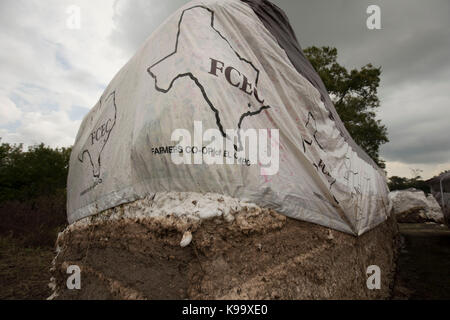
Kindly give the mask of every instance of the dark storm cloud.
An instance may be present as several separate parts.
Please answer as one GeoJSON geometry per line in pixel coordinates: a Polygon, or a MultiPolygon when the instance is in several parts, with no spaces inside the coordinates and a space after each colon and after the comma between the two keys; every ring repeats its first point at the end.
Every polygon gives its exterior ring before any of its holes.
{"type": "MultiPolygon", "coordinates": [[[[447,123],[450,118],[450,65],[448,56],[450,52],[450,1],[446,0],[422,1],[418,0],[376,0],[372,1],[350,0],[319,0],[313,1],[276,0],[272,1],[286,12],[303,48],[313,45],[318,46],[332,46],[338,49],[340,62],[350,68],[358,67],[371,63],[382,68],[382,80],[379,93],[382,103],[378,116],[388,128],[390,143],[382,147],[382,155],[386,160],[406,163],[439,163],[450,162],[450,139],[446,138],[450,127],[447,123]],[[367,8],[370,4],[380,5],[382,30],[368,30],[366,26],[367,8]]],[[[136,51],[147,37],[176,9],[188,1],[180,0],[163,2],[159,1],[133,1],[117,0],[116,5],[116,29],[110,38],[131,54],[136,51]]]]}
{"type": "Polygon", "coordinates": [[[171,0],[167,1],[155,0],[116,0],[114,3],[115,12],[114,17],[115,28],[111,35],[112,42],[122,49],[126,54],[131,55],[136,51],[158,26],[162,24],[166,18],[184,4],[190,2],[187,0],[171,0]]]}

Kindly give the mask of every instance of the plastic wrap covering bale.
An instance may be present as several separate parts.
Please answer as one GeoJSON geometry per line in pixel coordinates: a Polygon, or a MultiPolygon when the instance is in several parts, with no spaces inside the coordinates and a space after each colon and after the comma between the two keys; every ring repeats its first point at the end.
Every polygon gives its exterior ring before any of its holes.
{"type": "Polygon", "coordinates": [[[450,193],[440,192],[436,192],[432,190],[433,197],[435,198],[441,209],[444,216],[444,222],[448,225],[446,226],[450,226],[450,193]]]}
{"type": "Polygon", "coordinates": [[[304,56],[283,13],[266,1],[194,1],[176,11],[151,35],[142,47],[111,81],[99,101],[82,122],[72,151],[68,182],[68,219],[70,223],[121,204],[166,192],[212,192],[246,200],[293,218],[315,223],[348,233],[359,235],[386,220],[388,211],[388,190],[384,174],[353,141],[342,124],[320,79],[304,56]],[[258,150],[255,158],[246,153],[255,144],[258,150]],[[217,162],[208,163],[205,156],[216,156],[217,162]]]}
{"type": "Polygon", "coordinates": [[[450,227],[450,173],[448,170],[437,176],[436,176],[426,181],[426,182],[430,187],[432,195],[434,196],[443,211],[445,223],[450,227]]]}
{"type": "Polygon", "coordinates": [[[450,225],[450,193],[442,193],[441,195],[440,193],[440,198],[436,197],[436,198],[439,203],[443,203],[442,209],[444,213],[444,216],[446,220],[446,223],[449,227],[450,225]],[[441,200],[442,199],[444,200],[441,200]]]}
{"type": "Polygon", "coordinates": [[[439,223],[443,223],[444,219],[442,211],[439,205],[432,195],[426,196],[422,190],[410,189],[408,190],[390,191],[389,197],[392,203],[393,211],[397,218],[397,222],[420,222],[431,221],[439,223]]]}
{"type": "Polygon", "coordinates": [[[427,218],[433,221],[440,223],[444,223],[444,217],[443,212],[439,204],[436,199],[433,195],[429,194],[427,197],[428,209],[426,213],[427,218]]]}
{"type": "Polygon", "coordinates": [[[100,214],[83,219],[71,225],[59,235],[57,242],[58,253],[53,264],[52,299],[328,299],[385,299],[390,297],[395,273],[398,236],[395,220],[391,218],[360,237],[354,236],[317,225],[288,218],[273,211],[236,199],[215,194],[179,193],[168,193],[160,196],[146,198],[110,209],[100,214]],[[378,265],[381,270],[380,290],[368,290],[366,268],[371,265],[378,265]],[[74,265],[79,266],[81,271],[80,290],[67,290],[67,267],[74,265]],[[207,212],[211,213],[209,220],[200,217],[207,212]]]}

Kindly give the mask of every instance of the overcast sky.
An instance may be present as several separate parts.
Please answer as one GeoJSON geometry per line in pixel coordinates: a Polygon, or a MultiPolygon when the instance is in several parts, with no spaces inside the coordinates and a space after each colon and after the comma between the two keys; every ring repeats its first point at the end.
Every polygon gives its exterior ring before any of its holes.
{"type": "MultiPolygon", "coordinates": [[[[45,0],[0,0],[0,136],[3,142],[33,144],[43,142],[52,146],[72,146],[82,118],[97,101],[108,83],[118,71],[139,48],[156,27],[179,7],[189,1],[177,0],[45,0]],[[81,28],[73,30],[67,27],[68,9],[72,4],[81,8],[81,28]]],[[[369,63],[382,67],[382,80],[379,94],[382,103],[377,115],[388,128],[390,142],[382,148],[382,157],[386,160],[389,175],[411,176],[411,169],[421,169],[423,177],[428,178],[450,167],[450,0],[387,0],[383,1],[341,0],[275,0],[276,4],[286,12],[302,46],[335,46],[338,50],[340,63],[350,68],[359,67],[369,63]],[[381,7],[381,30],[370,30],[366,28],[367,8],[371,3],[381,7]]]]}

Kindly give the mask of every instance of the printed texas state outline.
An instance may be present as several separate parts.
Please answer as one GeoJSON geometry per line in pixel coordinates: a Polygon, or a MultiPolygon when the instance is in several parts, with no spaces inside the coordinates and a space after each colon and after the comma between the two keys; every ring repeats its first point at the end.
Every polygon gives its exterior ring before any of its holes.
{"type": "Polygon", "coordinates": [[[116,123],[117,109],[115,99],[115,92],[112,92],[104,101],[100,100],[99,112],[103,114],[97,121],[82,148],[78,156],[78,160],[82,163],[88,158],[91,166],[94,178],[100,178],[101,162],[101,154],[105,146],[116,123]]]}
{"type": "MultiPolygon", "coordinates": [[[[186,77],[190,78],[200,90],[204,99],[214,113],[217,125],[223,137],[227,137],[224,126],[231,127],[230,129],[241,129],[242,122],[247,117],[260,114],[264,109],[269,109],[270,105],[263,105],[264,100],[259,97],[256,91],[259,77],[259,71],[252,63],[241,56],[230,43],[214,26],[214,11],[204,6],[194,6],[183,11],[179,19],[177,36],[174,51],[148,68],[148,72],[155,82],[155,89],[160,92],[167,93],[171,90],[175,82],[179,79],[186,77]],[[232,65],[234,80],[236,84],[239,76],[247,78],[249,84],[243,89],[226,81],[225,76],[226,68],[232,65]],[[244,96],[245,102],[240,105],[232,105],[228,103],[225,107],[222,99],[228,95],[229,100],[236,96],[241,100],[238,95],[244,96]],[[222,62],[217,67],[217,75],[210,74],[212,59],[222,62]],[[195,37],[195,30],[201,30],[200,38],[193,42],[191,37],[195,37]],[[223,91],[225,87],[230,87],[224,95],[223,91]],[[237,108],[234,110],[223,110],[230,107],[237,108]],[[226,49],[220,51],[216,48],[226,49]]],[[[240,136],[238,132],[239,148],[235,144],[235,148],[241,150],[240,136]]],[[[232,75],[228,74],[229,79],[232,75]]]]}

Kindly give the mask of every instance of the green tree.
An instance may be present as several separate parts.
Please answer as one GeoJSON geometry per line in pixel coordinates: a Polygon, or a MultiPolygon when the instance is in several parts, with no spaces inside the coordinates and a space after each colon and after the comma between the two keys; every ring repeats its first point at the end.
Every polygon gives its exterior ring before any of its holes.
{"type": "Polygon", "coordinates": [[[324,47],[319,48],[314,46],[304,50],[305,54],[321,77],[327,89],[339,115],[345,126],[356,143],[364,149],[367,153],[380,167],[385,168],[384,162],[379,155],[379,150],[381,145],[388,142],[387,131],[386,127],[376,118],[375,110],[379,107],[380,103],[377,93],[380,81],[381,68],[376,68],[369,64],[363,66],[360,70],[354,69],[349,71],[337,62],[338,53],[336,48],[324,47]]]}
{"type": "Polygon", "coordinates": [[[421,190],[428,194],[429,192],[430,194],[430,188],[425,182],[422,178],[421,176],[416,176],[412,178],[401,177],[397,176],[391,176],[388,181],[388,185],[390,190],[392,191],[397,190],[403,190],[411,188],[413,188],[421,190]]]}
{"type": "Polygon", "coordinates": [[[53,149],[42,144],[35,146],[29,147],[27,151],[23,151],[23,145],[11,145],[3,142],[0,146],[0,203],[9,200],[18,200],[22,201],[38,197],[38,196],[55,194],[57,192],[63,193],[65,192],[69,160],[71,149],[67,148],[53,149]]]}

